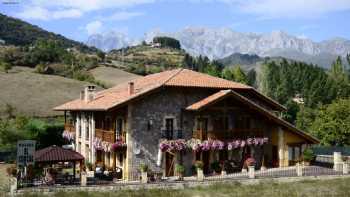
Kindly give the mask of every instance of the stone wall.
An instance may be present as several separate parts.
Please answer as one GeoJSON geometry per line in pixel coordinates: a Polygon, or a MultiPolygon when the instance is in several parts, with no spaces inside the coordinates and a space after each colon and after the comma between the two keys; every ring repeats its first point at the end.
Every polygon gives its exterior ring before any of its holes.
{"type": "MultiPolygon", "coordinates": [[[[178,130],[182,131],[182,137],[189,140],[192,136],[192,132],[194,125],[194,116],[192,113],[184,111],[184,108],[191,104],[200,100],[212,94],[213,92],[193,90],[194,91],[183,90],[179,88],[165,88],[156,93],[146,97],[132,104],[132,108],[131,129],[133,145],[134,153],[139,149],[141,150],[139,154],[132,154],[132,163],[129,169],[138,170],[141,163],[147,163],[151,170],[163,172],[161,167],[156,166],[156,164],[158,153],[158,147],[162,134],[162,130],[165,129],[165,118],[174,118],[174,129],[176,130],[174,133],[174,139],[176,139],[178,130]],[[148,126],[150,119],[153,123],[149,129],[148,126]]],[[[192,164],[192,153],[187,153],[182,157],[187,170],[186,174],[190,173],[188,170],[192,164]]]]}

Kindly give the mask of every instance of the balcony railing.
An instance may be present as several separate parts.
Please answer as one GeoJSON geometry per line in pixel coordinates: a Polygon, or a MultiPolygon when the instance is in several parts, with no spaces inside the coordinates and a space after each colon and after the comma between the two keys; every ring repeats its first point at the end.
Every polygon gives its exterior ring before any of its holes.
{"type": "Polygon", "coordinates": [[[225,140],[234,139],[238,138],[243,139],[249,136],[259,137],[263,137],[263,133],[262,129],[231,129],[233,130],[223,131],[208,131],[206,132],[198,130],[193,132],[193,133],[192,137],[196,139],[206,140],[208,139],[212,139],[225,140]]]}
{"type": "Polygon", "coordinates": [[[111,143],[115,143],[116,141],[116,139],[123,141],[121,142],[126,142],[126,132],[122,132],[122,134],[116,136],[114,131],[109,131],[101,129],[97,129],[96,127],[95,132],[95,137],[99,138],[103,141],[105,141],[111,143]]]}
{"type": "Polygon", "coordinates": [[[64,126],[64,130],[67,131],[71,132],[75,132],[75,126],[71,124],[66,123],[64,126]]]}

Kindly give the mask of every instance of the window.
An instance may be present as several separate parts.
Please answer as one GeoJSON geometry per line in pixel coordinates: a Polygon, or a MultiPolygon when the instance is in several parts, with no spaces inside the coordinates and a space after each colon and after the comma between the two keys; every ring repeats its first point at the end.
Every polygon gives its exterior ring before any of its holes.
{"type": "Polygon", "coordinates": [[[121,139],[122,134],[123,130],[123,120],[122,118],[118,118],[116,122],[116,138],[117,140],[121,139]]]}
{"type": "Polygon", "coordinates": [[[166,130],[165,135],[166,139],[170,140],[173,139],[174,127],[174,119],[172,118],[167,118],[165,124],[166,124],[165,126],[166,130]]]}

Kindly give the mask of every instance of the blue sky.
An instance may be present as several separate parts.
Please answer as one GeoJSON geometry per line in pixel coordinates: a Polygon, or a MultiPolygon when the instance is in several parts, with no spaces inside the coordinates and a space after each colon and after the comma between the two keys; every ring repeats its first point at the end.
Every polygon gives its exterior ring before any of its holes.
{"type": "Polygon", "coordinates": [[[0,0],[0,12],[12,16],[22,19],[50,31],[61,34],[69,38],[81,41],[86,41],[89,35],[96,33],[105,33],[111,31],[122,32],[133,38],[143,37],[146,32],[156,29],[163,31],[176,31],[189,26],[209,27],[213,28],[228,27],[236,31],[245,32],[265,33],[277,30],[281,30],[297,36],[307,37],[316,41],[339,37],[350,39],[350,0],[224,0],[54,0],[0,0]]]}

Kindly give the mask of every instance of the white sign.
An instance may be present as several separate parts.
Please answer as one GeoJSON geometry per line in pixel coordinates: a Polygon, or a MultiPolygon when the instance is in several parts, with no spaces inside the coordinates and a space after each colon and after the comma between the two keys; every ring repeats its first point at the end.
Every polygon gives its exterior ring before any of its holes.
{"type": "Polygon", "coordinates": [[[23,140],[17,142],[17,167],[22,167],[27,166],[31,164],[34,164],[34,159],[35,145],[36,141],[32,140],[23,140]]]}

